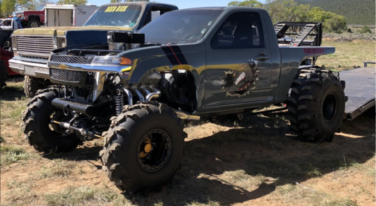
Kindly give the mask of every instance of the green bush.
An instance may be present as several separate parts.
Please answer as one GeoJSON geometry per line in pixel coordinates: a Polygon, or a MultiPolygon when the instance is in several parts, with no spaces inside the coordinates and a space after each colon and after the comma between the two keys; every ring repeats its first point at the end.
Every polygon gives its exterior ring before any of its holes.
{"type": "Polygon", "coordinates": [[[371,29],[367,26],[366,25],[364,26],[363,27],[360,31],[360,33],[372,33],[371,29]]]}

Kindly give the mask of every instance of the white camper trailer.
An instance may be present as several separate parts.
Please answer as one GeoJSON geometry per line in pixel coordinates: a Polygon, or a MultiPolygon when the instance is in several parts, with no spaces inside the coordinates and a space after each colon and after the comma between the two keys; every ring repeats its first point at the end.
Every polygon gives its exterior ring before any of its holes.
{"type": "Polygon", "coordinates": [[[45,8],[45,25],[46,27],[57,26],[82,26],[86,21],[98,8],[98,6],[92,5],[84,5],[62,4],[47,4],[45,8]]]}

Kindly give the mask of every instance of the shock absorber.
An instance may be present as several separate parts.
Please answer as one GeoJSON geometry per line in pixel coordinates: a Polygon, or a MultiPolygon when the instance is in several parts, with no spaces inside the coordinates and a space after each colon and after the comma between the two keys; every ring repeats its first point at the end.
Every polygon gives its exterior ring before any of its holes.
{"type": "Polygon", "coordinates": [[[116,95],[114,96],[115,104],[116,115],[119,115],[122,111],[124,104],[124,96],[122,91],[118,89],[117,91],[116,89],[116,95]]]}

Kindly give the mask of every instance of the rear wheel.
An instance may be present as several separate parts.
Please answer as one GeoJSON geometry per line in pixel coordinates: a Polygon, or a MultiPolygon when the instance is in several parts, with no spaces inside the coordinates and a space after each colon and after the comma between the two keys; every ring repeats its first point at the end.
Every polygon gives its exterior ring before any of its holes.
{"type": "Polygon", "coordinates": [[[327,141],[331,142],[333,140],[334,134],[340,128],[344,114],[346,99],[344,95],[344,88],[345,84],[338,79],[331,71],[313,68],[309,70],[301,70],[298,76],[294,81],[287,103],[289,113],[289,117],[291,125],[291,129],[297,132],[298,136],[302,139],[307,141],[320,142],[327,141]]]}
{"type": "Polygon", "coordinates": [[[43,152],[49,152],[53,151],[60,152],[69,151],[76,148],[76,147],[83,142],[78,137],[73,134],[69,135],[64,134],[61,128],[55,124],[51,124],[51,120],[61,121],[65,121],[70,118],[63,115],[61,110],[55,108],[51,103],[53,99],[57,97],[58,92],[54,89],[39,90],[39,94],[29,101],[27,108],[23,113],[23,131],[28,142],[32,146],[37,150],[43,152]]]}
{"type": "Polygon", "coordinates": [[[41,27],[40,26],[41,24],[39,20],[35,19],[32,19],[28,21],[27,26],[29,28],[41,27]]]}
{"type": "Polygon", "coordinates": [[[126,109],[123,113],[112,119],[112,124],[107,134],[105,134],[105,144],[104,148],[100,153],[103,164],[103,170],[106,171],[110,179],[115,183],[117,187],[130,193],[134,193],[155,187],[171,179],[179,167],[183,154],[184,137],[181,120],[177,118],[175,112],[170,108],[164,104],[152,103],[149,102],[135,105],[126,109]]]}

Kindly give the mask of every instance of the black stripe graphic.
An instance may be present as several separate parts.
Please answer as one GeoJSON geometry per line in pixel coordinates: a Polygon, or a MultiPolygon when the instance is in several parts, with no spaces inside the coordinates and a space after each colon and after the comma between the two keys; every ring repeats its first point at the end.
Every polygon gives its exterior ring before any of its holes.
{"type": "Polygon", "coordinates": [[[179,65],[179,63],[175,56],[171,50],[170,47],[161,47],[164,52],[172,65],[179,65]]]}
{"type": "Polygon", "coordinates": [[[185,57],[182,52],[179,46],[171,46],[171,47],[175,53],[176,56],[181,64],[184,65],[188,64],[185,57]]]}

